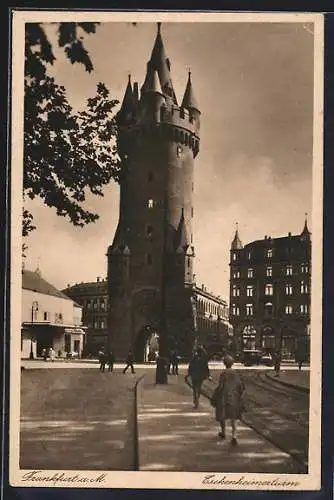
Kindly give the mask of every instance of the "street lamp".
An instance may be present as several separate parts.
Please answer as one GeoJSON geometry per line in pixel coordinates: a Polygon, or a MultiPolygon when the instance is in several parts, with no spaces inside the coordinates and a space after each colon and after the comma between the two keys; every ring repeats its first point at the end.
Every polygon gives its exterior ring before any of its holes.
{"type": "Polygon", "coordinates": [[[31,337],[30,354],[29,359],[32,360],[34,359],[33,346],[33,337],[32,339],[33,331],[34,313],[38,311],[38,306],[39,306],[37,301],[33,301],[32,303],[31,314],[31,322],[32,330],[31,337]]]}

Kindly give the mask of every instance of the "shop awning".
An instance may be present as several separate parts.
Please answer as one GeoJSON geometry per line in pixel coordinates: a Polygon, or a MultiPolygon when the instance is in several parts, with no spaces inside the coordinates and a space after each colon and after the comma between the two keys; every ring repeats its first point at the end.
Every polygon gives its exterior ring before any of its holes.
{"type": "Polygon", "coordinates": [[[77,327],[69,328],[71,327],[68,327],[64,328],[64,333],[73,334],[80,334],[84,335],[85,333],[84,329],[82,328],[77,327]]]}

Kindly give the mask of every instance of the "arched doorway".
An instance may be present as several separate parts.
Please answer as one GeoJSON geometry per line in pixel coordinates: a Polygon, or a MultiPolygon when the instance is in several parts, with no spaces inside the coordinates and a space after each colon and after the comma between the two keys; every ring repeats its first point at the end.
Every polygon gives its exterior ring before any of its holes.
{"type": "Polygon", "coordinates": [[[136,337],[134,345],[134,354],[136,362],[142,363],[143,362],[155,361],[159,350],[159,338],[157,330],[153,327],[149,325],[145,325],[139,332],[136,337]]]}

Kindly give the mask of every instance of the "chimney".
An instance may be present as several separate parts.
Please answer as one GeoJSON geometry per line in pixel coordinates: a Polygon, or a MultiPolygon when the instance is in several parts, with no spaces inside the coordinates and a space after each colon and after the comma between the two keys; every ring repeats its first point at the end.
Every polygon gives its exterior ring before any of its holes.
{"type": "Polygon", "coordinates": [[[291,237],[291,232],[290,233],[289,231],[288,236],[291,237]]]}

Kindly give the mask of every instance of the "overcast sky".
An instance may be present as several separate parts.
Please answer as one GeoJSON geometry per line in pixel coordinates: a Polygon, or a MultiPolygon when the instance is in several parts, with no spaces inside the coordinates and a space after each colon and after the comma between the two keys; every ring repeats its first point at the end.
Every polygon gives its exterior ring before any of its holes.
{"type": "MultiPolygon", "coordinates": [[[[196,255],[195,265],[196,281],[215,293],[227,298],[229,289],[229,248],[238,221],[241,240],[245,243],[269,235],[273,237],[302,232],[305,211],[311,215],[313,100],[313,38],[311,28],[300,23],[193,23],[162,23],[162,34],[167,54],[171,62],[172,77],[177,98],[181,102],[187,79],[187,71],[191,68],[194,90],[202,113],[200,152],[195,161],[195,221],[194,240],[196,255]]],[[[26,268],[35,269],[38,261],[43,276],[57,287],[107,276],[106,248],[112,241],[118,218],[119,187],[112,183],[105,190],[104,198],[89,198],[87,205],[100,213],[99,221],[82,229],[76,228],[38,201],[30,202],[29,207],[34,215],[37,228],[29,237],[26,268]]],[[[156,34],[156,24],[139,22],[135,27],[128,23],[106,23],[98,26],[96,34],[85,37],[85,45],[96,69],[89,75],[80,65],[71,65],[60,51],[56,51],[57,60],[51,71],[59,84],[66,86],[70,103],[77,108],[82,107],[86,99],[93,96],[98,82],[104,82],[111,92],[112,97],[122,100],[129,72],[141,86],[156,34]]],[[[51,26],[47,29],[51,37],[55,28],[51,26]]]]}

